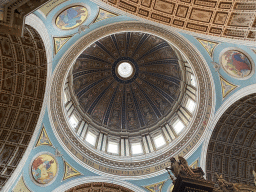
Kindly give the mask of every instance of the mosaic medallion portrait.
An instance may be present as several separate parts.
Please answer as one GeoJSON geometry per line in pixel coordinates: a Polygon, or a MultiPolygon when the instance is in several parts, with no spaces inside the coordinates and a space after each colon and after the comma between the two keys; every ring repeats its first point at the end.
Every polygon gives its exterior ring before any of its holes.
{"type": "Polygon", "coordinates": [[[43,154],[36,157],[31,166],[31,171],[33,179],[39,184],[47,184],[51,182],[56,176],[57,172],[57,163],[55,158],[50,155],[46,154],[43,154]]]}
{"type": "Polygon", "coordinates": [[[72,29],[77,27],[83,23],[86,19],[88,15],[88,12],[86,8],[82,6],[72,6],[74,7],[70,7],[59,14],[56,19],[56,26],[61,29],[66,30],[72,29]]]}
{"type": "Polygon", "coordinates": [[[252,70],[252,65],[249,59],[246,55],[239,51],[233,50],[228,50],[221,56],[220,61],[223,68],[227,73],[233,77],[238,78],[242,78],[246,77],[251,74],[252,70]]]}

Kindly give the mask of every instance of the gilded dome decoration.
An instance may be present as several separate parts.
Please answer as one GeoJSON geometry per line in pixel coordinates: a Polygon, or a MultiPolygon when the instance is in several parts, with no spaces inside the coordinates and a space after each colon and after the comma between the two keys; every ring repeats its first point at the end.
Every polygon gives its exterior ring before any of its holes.
{"type": "Polygon", "coordinates": [[[73,77],[73,91],[80,106],[85,114],[97,124],[105,127],[112,131],[125,132],[135,132],[151,126],[155,125],[171,112],[175,109],[175,105],[181,95],[181,91],[182,75],[177,56],[173,48],[165,41],[158,37],[144,33],[134,32],[124,32],[110,35],[99,40],[83,51],[76,61],[72,71],[73,77]]]}
{"type": "Polygon", "coordinates": [[[176,34],[151,25],[134,22],[128,22],[124,24],[116,24],[108,25],[84,36],[66,54],[60,61],[55,74],[55,80],[52,87],[51,102],[51,112],[54,128],[59,137],[75,159],[80,160],[82,166],[88,166],[100,174],[112,174],[126,177],[153,174],[157,174],[162,171],[171,156],[179,154],[185,155],[189,153],[199,141],[203,134],[212,110],[212,98],[211,79],[207,71],[207,65],[183,38],[176,34]]]}

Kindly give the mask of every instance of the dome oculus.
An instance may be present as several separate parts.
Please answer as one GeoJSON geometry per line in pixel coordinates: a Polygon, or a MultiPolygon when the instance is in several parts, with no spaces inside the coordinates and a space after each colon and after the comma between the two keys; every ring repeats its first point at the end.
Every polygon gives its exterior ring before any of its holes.
{"type": "Polygon", "coordinates": [[[118,65],[117,70],[117,71],[119,75],[120,76],[124,78],[129,78],[132,74],[134,70],[133,69],[132,65],[130,63],[123,61],[125,62],[122,62],[118,65]]]}

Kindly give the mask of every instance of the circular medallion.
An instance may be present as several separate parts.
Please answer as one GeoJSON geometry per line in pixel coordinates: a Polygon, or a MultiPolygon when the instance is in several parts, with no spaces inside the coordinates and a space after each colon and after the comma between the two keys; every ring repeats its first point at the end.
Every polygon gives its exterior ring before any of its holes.
{"type": "Polygon", "coordinates": [[[77,27],[83,23],[86,19],[88,15],[88,12],[86,8],[82,6],[72,6],[74,7],[70,7],[59,14],[56,19],[56,26],[61,29],[66,30],[72,29],[77,27]]]}
{"type": "Polygon", "coordinates": [[[242,78],[246,77],[250,75],[252,71],[252,65],[248,57],[243,53],[239,51],[235,50],[228,50],[221,55],[220,62],[223,68],[226,72],[227,73],[233,77],[238,78],[242,78]]]}
{"type": "Polygon", "coordinates": [[[57,163],[55,158],[50,155],[46,154],[43,154],[36,157],[31,166],[31,170],[33,179],[39,184],[47,184],[51,182],[56,176],[57,172],[57,163]]]}

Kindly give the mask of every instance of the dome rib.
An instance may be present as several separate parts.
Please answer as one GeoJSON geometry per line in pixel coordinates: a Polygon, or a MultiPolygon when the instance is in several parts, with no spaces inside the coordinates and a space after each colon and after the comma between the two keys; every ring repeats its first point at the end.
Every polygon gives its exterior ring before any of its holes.
{"type": "Polygon", "coordinates": [[[129,45],[131,37],[131,33],[129,31],[126,35],[126,56],[128,56],[127,52],[129,48],[129,45]]]}
{"type": "Polygon", "coordinates": [[[150,98],[145,92],[146,91],[142,90],[141,85],[140,87],[138,83],[136,83],[140,90],[143,94],[154,111],[157,117],[159,118],[163,115],[161,113],[154,104],[150,98]]]}
{"type": "Polygon", "coordinates": [[[104,78],[99,80],[98,81],[91,84],[86,87],[77,93],[77,97],[80,98],[89,90],[100,83],[101,82],[105,80],[109,77],[111,76],[108,76],[104,78]]]}
{"type": "Polygon", "coordinates": [[[115,36],[116,35],[111,35],[111,39],[114,44],[117,51],[118,51],[118,55],[120,56],[120,52],[118,47],[117,40],[115,36]]]}
{"type": "Polygon", "coordinates": [[[167,93],[160,88],[154,85],[149,82],[148,82],[143,79],[141,79],[141,80],[153,88],[157,91],[159,92],[157,93],[159,93],[163,96],[171,103],[173,103],[174,99],[167,93]]]}
{"type": "Polygon", "coordinates": [[[116,57],[115,57],[106,49],[104,45],[103,45],[99,42],[95,42],[95,44],[108,54],[110,56],[114,59],[116,59],[116,57]]]}
{"type": "Polygon", "coordinates": [[[83,53],[77,58],[80,59],[92,59],[92,60],[104,62],[110,65],[111,65],[111,63],[107,61],[96,57],[91,55],[88,55],[83,53]]]}
{"type": "Polygon", "coordinates": [[[133,91],[132,86],[131,84],[130,87],[133,98],[135,106],[135,110],[136,109],[140,124],[141,127],[144,127],[145,125],[145,123],[142,117],[142,116],[139,106],[138,102],[133,91]]]}
{"type": "Polygon", "coordinates": [[[168,46],[169,48],[169,44],[166,42],[164,42],[162,43],[158,45],[157,45],[145,53],[135,61],[138,61],[150,54],[155,52],[159,50],[167,47],[168,46]]]}
{"type": "Polygon", "coordinates": [[[126,88],[126,85],[124,85],[123,91],[122,106],[122,117],[121,122],[122,120],[122,125],[121,130],[125,130],[126,128],[126,106],[125,108],[126,104],[126,90],[125,92],[126,88]]]}
{"type": "Polygon", "coordinates": [[[134,54],[130,57],[134,57],[134,56],[137,52],[138,50],[144,43],[148,38],[150,36],[148,34],[144,34],[141,38],[134,52],[132,53],[134,54]]]}
{"type": "Polygon", "coordinates": [[[75,80],[75,79],[80,77],[86,75],[99,72],[102,71],[102,72],[105,71],[111,71],[111,69],[93,69],[91,70],[78,72],[74,74],[73,75],[73,80],[75,80]]]}
{"type": "Polygon", "coordinates": [[[179,59],[162,59],[164,60],[153,61],[146,63],[140,65],[140,67],[144,66],[157,65],[166,64],[170,64],[179,65],[178,60],[179,59]]]}
{"type": "Polygon", "coordinates": [[[111,81],[111,83],[101,92],[93,102],[87,112],[89,115],[91,114],[95,107],[102,97],[110,87],[113,83],[114,81],[115,80],[111,81]]]}
{"type": "Polygon", "coordinates": [[[116,87],[111,99],[110,103],[109,104],[106,112],[104,116],[104,122],[103,122],[106,126],[107,124],[109,119],[110,111],[112,107],[116,94],[119,87],[119,85],[116,86],[118,87],[116,87]]]}

